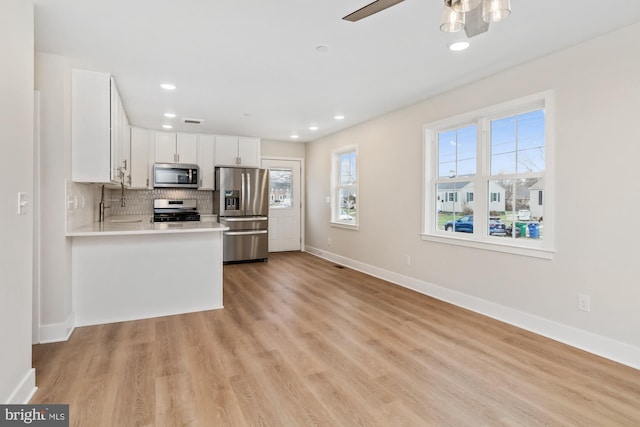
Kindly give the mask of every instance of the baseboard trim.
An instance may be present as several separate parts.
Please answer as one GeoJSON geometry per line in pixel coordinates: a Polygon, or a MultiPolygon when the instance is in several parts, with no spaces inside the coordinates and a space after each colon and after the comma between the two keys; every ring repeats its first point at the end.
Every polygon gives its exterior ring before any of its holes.
{"type": "Polygon", "coordinates": [[[28,370],[23,379],[17,386],[16,388],[9,398],[6,404],[28,404],[31,399],[37,390],[35,379],[35,370],[36,369],[32,368],[28,370]]]}
{"type": "Polygon", "coordinates": [[[40,325],[39,332],[39,343],[43,344],[55,342],[67,341],[71,335],[75,327],[75,316],[72,312],[65,321],[60,323],[40,325]]]}
{"type": "Polygon", "coordinates": [[[306,246],[305,251],[311,254],[338,264],[346,266],[370,275],[452,304],[501,321],[537,334],[636,369],[640,369],[640,348],[599,335],[514,309],[443,287],[383,269],[310,246],[306,246]]]}

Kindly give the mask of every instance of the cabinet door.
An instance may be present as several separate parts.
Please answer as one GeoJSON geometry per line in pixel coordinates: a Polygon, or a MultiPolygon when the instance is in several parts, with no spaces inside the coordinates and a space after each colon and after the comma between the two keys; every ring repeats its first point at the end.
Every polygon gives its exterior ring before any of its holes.
{"type": "Polygon", "coordinates": [[[176,162],[180,163],[197,164],[198,159],[197,155],[198,151],[198,134],[181,133],[177,133],[176,155],[176,162]]]}
{"type": "Polygon", "coordinates": [[[244,137],[239,137],[238,140],[238,156],[240,159],[240,165],[248,167],[260,167],[260,138],[244,137]]]}
{"type": "Polygon", "coordinates": [[[176,150],[176,133],[168,132],[156,132],[155,141],[155,163],[177,163],[176,150]]]}
{"type": "Polygon", "coordinates": [[[200,178],[199,189],[202,190],[214,190],[214,169],[215,161],[214,163],[215,149],[215,135],[205,135],[203,134],[198,136],[198,162],[200,178]]]}
{"type": "Polygon", "coordinates": [[[133,127],[131,129],[131,141],[130,178],[131,176],[130,188],[139,189],[151,188],[150,177],[151,170],[150,159],[150,149],[154,141],[154,131],[133,127]]]}
{"type": "Polygon", "coordinates": [[[109,183],[111,179],[111,152],[110,129],[110,74],[73,69],[72,74],[71,102],[72,108],[71,133],[72,147],[72,181],[79,182],[109,183]]]}
{"type": "Polygon", "coordinates": [[[216,165],[225,166],[238,166],[238,137],[230,136],[215,136],[215,157],[216,165]]]}

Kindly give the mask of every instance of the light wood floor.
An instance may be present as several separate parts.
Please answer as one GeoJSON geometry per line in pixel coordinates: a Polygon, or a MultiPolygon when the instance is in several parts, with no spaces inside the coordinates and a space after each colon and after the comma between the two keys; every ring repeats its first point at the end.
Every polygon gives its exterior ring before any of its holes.
{"type": "Polygon", "coordinates": [[[78,426],[422,426],[640,426],[640,372],[345,268],[343,269],[303,252],[272,255],[267,263],[225,266],[224,310],[76,329],[68,342],[34,346],[34,361],[39,389],[31,403],[70,403],[71,425],[78,426]]]}

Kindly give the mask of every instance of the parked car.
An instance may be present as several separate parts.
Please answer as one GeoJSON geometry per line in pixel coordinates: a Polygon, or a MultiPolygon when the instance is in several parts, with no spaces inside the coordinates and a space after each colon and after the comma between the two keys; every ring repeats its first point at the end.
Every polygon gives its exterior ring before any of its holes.
{"type": "MultiPolygon", "coordinates": [[[[445,231],[451,231],[473,233],[473,215],[465,215],[453,221],[447,221],[444,226],[445,231]]],[[[506,235],[507,233],[504,222],[499,217],[490,217],[489,222],[489,235],[506,235]]]]}

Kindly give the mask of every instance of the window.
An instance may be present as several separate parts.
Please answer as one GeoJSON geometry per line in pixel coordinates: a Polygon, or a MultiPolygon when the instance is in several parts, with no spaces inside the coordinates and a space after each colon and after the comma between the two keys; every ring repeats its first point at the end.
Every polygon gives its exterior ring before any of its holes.
{"type": "Polygon", "coordinates": [[[357,195],[358,191],[357,168],[357,147],[346,147],[342,149],[334,151],[332,155],[332,190],[331,207],[332,213],[331,222],[335,225],[351,228],[357,228],[358,224],[358,214],[357,195]]]}
{"type": "Polygon", "coordinates": [[[552,171],[547,167],[554,162],[550,157],[552,142],[549,126],[552,93],[548,92],[425,126],[425,209],[423,239],[550,258],[552,251],[552,220],[549,207],[542,204],[543,191],[548,193],[544,200],[548,203],[552,171]]]}
{"type": "Polygon", "coordinates": [[[270,183],[270,208],[283,209],[292,207],[291,195],[292,193],[292,178],[293,174],[290,169],[269,169],[270,183]]]}

